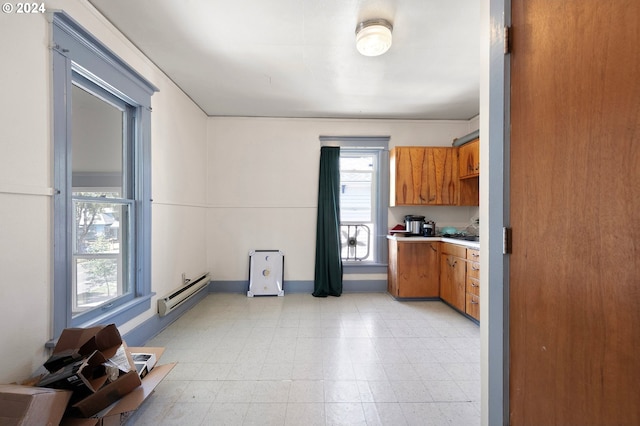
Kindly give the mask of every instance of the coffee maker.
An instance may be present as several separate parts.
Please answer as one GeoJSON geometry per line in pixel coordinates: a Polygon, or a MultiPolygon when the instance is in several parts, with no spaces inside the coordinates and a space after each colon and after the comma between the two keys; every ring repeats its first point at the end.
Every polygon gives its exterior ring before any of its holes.
{"type": "Polygon", "coordinates": [[[435,236],[436,232],[436,226],[434,221],[429,220],[423,222],[423,236],[428,237],[435,236]]]}

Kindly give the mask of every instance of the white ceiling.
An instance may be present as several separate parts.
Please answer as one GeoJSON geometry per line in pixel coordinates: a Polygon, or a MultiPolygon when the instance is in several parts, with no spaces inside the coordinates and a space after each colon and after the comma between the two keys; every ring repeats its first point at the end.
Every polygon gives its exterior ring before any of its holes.
{"type": "Polygon", "coordinates": [[[88,0],[157,65],[210,116],[313,117],[414,119],[470,119],[479,113],[479,33],[480,5],[476,0],[114,0],[88,0]],[[387,53],[378,57],[364,57],[355,50],[355,28],[360,21],[382,17],[393,24],[393,45],[387,53]]]}

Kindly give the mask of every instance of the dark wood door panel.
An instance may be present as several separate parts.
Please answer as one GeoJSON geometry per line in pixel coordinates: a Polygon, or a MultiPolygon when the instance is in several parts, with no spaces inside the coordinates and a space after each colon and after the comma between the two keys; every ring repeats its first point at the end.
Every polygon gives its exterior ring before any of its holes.
{"type": "Polygon", "coordinates": [[[576,1],[512,0],[510,217],[513,231],[513,253],[510,259],[510,420],[513,425],[609,425],[640,424],[640,285],[640,24],[640,1],[576,1]]]}

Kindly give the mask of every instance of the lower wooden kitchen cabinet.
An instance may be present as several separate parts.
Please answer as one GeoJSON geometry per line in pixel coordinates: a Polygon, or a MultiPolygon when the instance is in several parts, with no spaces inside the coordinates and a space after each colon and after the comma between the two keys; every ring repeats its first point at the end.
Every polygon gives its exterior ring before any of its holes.
{"type": "Polygon", "coordinates": [[[465,312],[466,298],[466,248],[458,245],[446,243],[441,243],[440,268],[440,298],[459,311],[465,312]]]}
{"type": "Polygon", "coordinates": [[[466,259],[466,296],[465,313],[479,321],[480,317],[480,280],[479,276],[480,272],[479,255],[479,250],[467,248],[466,259]]]}
{"type": "Polygon", "coordinates": [[[436,241],[427,241],[409,238],[389,238],[388,291],[391,295],[397,298],[439,298],[457,310],[478,322],[480,317],[480,259],[479,249],[452,243],[436,241]]]}
{"type": "Polygon", "coordinates": [[[439,272],[439,250],[440,242],[424,241],[398,241],[390,238],[389,245],[388,291],[393,296],[399,298],[436,298],[440,297],[439,272]]]}
{"type": "Polygon", "coordinates": [[[441,243],[440,268],[440,298],[456,309],[478,321],[480,317],[480,309],[479,250],[449,243],[441,243]]]}

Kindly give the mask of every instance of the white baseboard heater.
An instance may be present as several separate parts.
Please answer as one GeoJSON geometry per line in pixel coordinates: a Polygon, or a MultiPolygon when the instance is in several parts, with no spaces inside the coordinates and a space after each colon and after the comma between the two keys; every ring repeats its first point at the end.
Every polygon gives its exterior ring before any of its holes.
{"type": "Polygon", "coordinates": [[[209,273],[206,273],[193,280],[187,280],[183,277],[184,285],[158,300],[158,314],[161,316],[165,316],[191,297],[206,287],[209,282],[209,273]]]}

